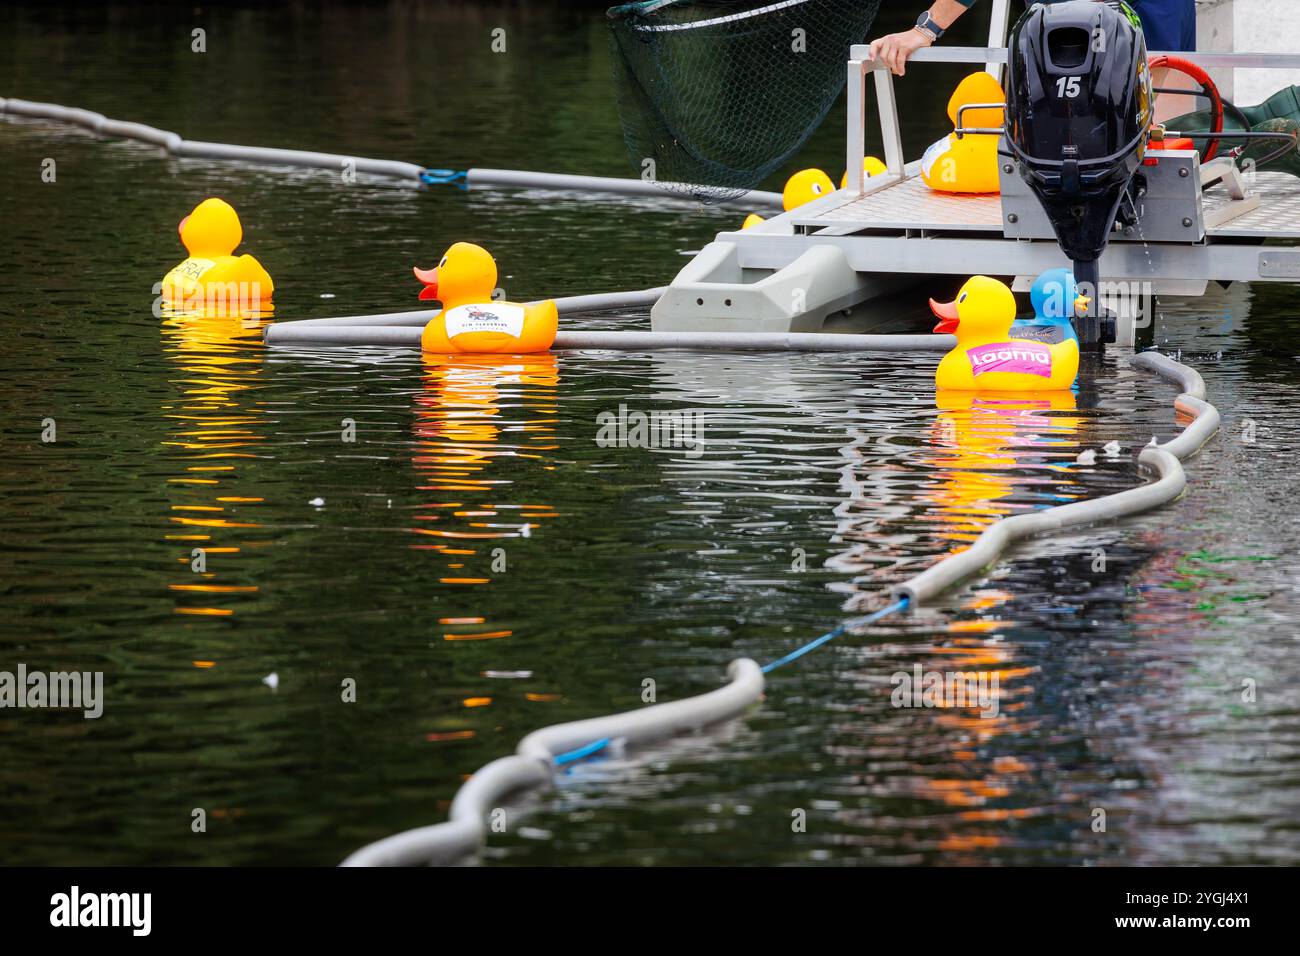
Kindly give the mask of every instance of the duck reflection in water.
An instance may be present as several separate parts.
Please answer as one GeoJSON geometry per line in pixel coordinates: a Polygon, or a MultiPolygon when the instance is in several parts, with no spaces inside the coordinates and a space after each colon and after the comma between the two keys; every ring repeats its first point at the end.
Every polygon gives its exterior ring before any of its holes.
{"type": "MultiPolygon", "coordinates": [[[[904,783],[909,795],[929,806],[915,822],[922,829],[907,841],[920,841],[947,862],[978,863],[983,855],[1007,843],[1006,821],[1033,817],[1046,811],[1027,796],[1037,770],[1029,759],[1015,755],[1017,741],[1034,732],[1038,721],[1026,715],[1038,668],[1025,664],[1015,644],[1006,642],[999,633],[1016,624],[996,612],[1012,595],[991,585],[974,592],[965,601],[960,619],[948,619],[926,644],[909,644],[907,666],[951,680],[976,676],[996,699],[993,707],[938,696],[932,707],[895,715],[908,725],[902,732],[910,739],[930,739],[933,752],[904,783]]],[[[926,494],[925,520],[934,521],[937,538],[962,551],[994,522],[1010,515],[1066,502],[1084,495],[1070,474],[1077,453],[1080,424],[1074,392],[990,393],[939,390],[931,441],[935,454],[928,460],[937,477],[926,494]]]]}
{"type": "MultiPolygon", "coordinates": [[[[193,617],[228,619],[235,615],[240,603],[256,596],[258,586],[239,576],[236,556],[250,544],[249,534],[262,525],[248,516],[264,499],[241,488],[241,465],[259,456],[264,411],[253,394],[264,385],[262,335],[271,307],[246,309],[230,303],[202,309],[177,309],[162,305],[159,310],[163,348],[179,372],[171,381],[180,394],[162,407],[162,414],[176,423],[166,443],[177,467],[166,483],[174,492],[167,517],[171,528],[165,539],[183,549],[175,559],[184,570],[169,587],[177,598],[175,613],[193,617]]],[[[194,667],[214,667],[213,655],[201,653],[194,667]]]]}
{"type": "Polygon", "coordinates": [[[474,628],[468,632],[454,629],[444,636],[450,641],[508,637],[510,632],[487,624],[490,609],[486,593],[464,593],[465,588],[487,589],[493,582],[492,567],[505,541],[529,536],[544,520],[556,516],[551,505],[515,499],[510,462],[528,461],[544,471],[554,468],[549,455],[556,450],[558,364],[554,354],[424,356],[422,388],[415,401],[413,466],[428,500],[414,512],[412,549],[431,552],[446,561],[439,582],[446,586],[447,622],[474,628]]]}

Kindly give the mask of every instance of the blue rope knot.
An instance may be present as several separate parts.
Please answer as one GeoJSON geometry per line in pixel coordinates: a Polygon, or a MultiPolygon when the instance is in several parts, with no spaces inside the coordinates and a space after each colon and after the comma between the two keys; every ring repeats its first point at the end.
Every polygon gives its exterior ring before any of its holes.
{"type": "Polygon", "coordinates": [[[458,184],[467,181],[467,171],[446,169],[423,169],[419,176],[421,182],[428,185],[458,184]]]}

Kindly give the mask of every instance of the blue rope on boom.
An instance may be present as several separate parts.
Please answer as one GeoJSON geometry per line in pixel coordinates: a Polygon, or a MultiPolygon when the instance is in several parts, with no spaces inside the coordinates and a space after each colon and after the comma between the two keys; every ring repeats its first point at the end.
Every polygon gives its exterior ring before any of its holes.
{"type": "Polygon", "coordinates": [[[909,604],[907,597],[869,615],[848,621],[781,658],[762,667],[762,673],[767,674],[805,655],[854,628],[871,624],[891,614],[904,610],[909,604]]]}
{"type": "Polygon", "coordinates": [[[569,763],[578,761],[599,752],[607,747],[611,742],[609,738],[603,738],[584,746],[554,757],[553,761],[556,766],[562,766],[569,763]]]}
{"type": "Polygon", "coordinates": [[[444,169],[423,169],[420,174],[420,179],[424,184],[433,185],[461,183],[467,180],[467,171],[444,169]]]}
{"type": "MultiPolygon", "coordinates": [[[[779,659],[761,668],[762,673],[766,674],[807,654],[852,629],[871,624],[891,614],[904,610],[909,604],[908,598],[902,598],[896,602],[873,613],[862,617],[850,619],[832,630],[779,659]]],[[[554,757],[553,762],[556,767],[580,761],[607,748],[612,741],[608,738],[604,738],[554,757]]]]}

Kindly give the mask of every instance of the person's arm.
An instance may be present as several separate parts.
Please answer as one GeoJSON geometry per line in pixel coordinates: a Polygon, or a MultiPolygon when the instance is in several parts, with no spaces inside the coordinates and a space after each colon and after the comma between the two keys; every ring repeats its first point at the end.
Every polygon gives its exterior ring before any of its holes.
{"type": "MultiPolygon", "coordinates": [[[[871,42],[872,58],[884,61],[887,67],[895,74],[901,76],[905,74],[905,62],[918,49],[932,45],[934,38],[919,27],[914,27],[908,30],[879,38],[871,42]]],[[[934,0],[928,11],[930,17],[939,28],[945,31],[977,0],[934,0]]]]}

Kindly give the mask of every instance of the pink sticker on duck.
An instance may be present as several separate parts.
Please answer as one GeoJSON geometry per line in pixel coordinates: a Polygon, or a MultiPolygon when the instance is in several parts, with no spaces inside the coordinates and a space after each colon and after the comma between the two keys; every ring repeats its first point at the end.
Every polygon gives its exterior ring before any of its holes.
{"type": "Polygon", "coordinates": [[[1046,347],[1023,341],[989,344],[966,350],[975,377],[985,373],[997,372],[1027,374],[1050,378],[1052,373],[1051,352],[1046,347]]]}

